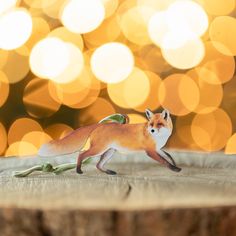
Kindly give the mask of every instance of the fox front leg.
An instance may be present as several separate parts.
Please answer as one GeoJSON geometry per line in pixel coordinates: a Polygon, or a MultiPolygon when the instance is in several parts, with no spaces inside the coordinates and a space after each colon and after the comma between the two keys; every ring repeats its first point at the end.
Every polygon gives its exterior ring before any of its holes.
{"type": "Polygon", "coordinates": [[[167,152],[163,150],[159,150],[157,151],[159,154],[160,155],[166,159],[169,159],[174,166],[176,166],[176,164],[174,160],[171,155],[167,152]]]}
{"type": "Polygon", "coordinates": [[[107,163],[115,152],[116,150],[111,148],[109,149],[101,155],[100,159],[97,164],[96,166],[97,168],[98,169],[103,172],[110,175],[114,175],[117,174],[115,171],[107,169],[104,168],[105,163],[107,163]]]}
{"type": "Polygon", "coordinates": [[[151,157],[153,159],[157,161],[163,165],[167,167],[173,171],[177,172],[181,171],[181,168],[179,168],[176,166],[170,163],[162,156],[155,151],[153,150],[150,150],[146,151],[147,155],[151,157]]]}

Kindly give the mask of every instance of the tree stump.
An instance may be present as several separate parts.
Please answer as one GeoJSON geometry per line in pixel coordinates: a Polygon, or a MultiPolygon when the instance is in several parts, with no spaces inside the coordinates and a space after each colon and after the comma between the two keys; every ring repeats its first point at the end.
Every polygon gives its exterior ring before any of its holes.
{"type": "Polygon", "coordinates": [[[17,158],[1,158],[0,163],[0,235],[7,236],[17,235],[22,236],[62,236],[105,236],[109,235],[120,236],[151,236],[155,235],[162,236],[209,236],[232,236],[236,234],[236,157],[232,155],[225,155],[221,153],[208,154],[202,153],[179,152],[172,150],[170,152],[177,163],[182,169],[180,173],[173,172],[155,162],[143,154],[131,155],[116,154],[107,167],[119,173],[115,176],[107,175],[98,171],[95,166],[95,161],[83,166],[84,175],[77,175],[74,169],[57,176],[51,173],[44,173],[36,172],[25,178],[17,178],[12,176],[12,172],[16,170],[22,170],[38,164],[49,162],[54,165],[69,162],[75,162],[78,155],[74,154],[52,158],[31,157],[17,158]]]}

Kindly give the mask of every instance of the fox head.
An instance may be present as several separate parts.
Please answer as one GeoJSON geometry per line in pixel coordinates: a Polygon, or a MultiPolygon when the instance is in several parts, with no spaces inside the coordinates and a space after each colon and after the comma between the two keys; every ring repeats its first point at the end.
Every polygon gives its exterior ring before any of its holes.
{"type": "Polygon", "coordinates": [[[171,135],[173,126],[172,127],[172,122],[169,111],[165,109],[161,112],[163,113],[155,113],[157,114],[152,113],[149,109],[146,109],[146,116],[148,120],[148,130],[149,134],[155,138],[156,137],[165,136],[169,136],[171,135]]]}

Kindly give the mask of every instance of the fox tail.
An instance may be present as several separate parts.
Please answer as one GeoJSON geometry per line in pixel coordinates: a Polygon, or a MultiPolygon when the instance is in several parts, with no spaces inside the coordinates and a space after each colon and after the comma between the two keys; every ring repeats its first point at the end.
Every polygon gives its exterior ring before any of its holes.
{"type": "Polygon", "coordinates": [[[46,157],[51,156],[63,155],[71,153],[76,152],[82,149],[90,135],[92,131],[96,129],[97,127],[101,125],[102,124],[95,124],[93,125],[87,126],[79,128],[73,131],[69,134],[63,138],[59,140],[53,140],[46,144],[43,144],[40,148],[37,155],[46,157]]]}

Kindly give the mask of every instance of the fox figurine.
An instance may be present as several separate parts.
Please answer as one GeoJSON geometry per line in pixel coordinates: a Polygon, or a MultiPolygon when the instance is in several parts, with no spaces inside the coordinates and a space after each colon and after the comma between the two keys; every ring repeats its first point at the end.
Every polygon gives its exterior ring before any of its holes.
{"type": "Polygon", "coordinates": [[[77,173],[82,174],[81,166],[83,161],[84,160],[89,157],[99,156],[100,158],[96,166],[101,171],[111,175],[117,174],[116,172],[105,168],[104,165],[112,156],[116,151],[121,152],[145,152],[150,157],[156,161],[172,170],[177,172],[181,171],[181,168],[177,167],[172,157],[162,149],[166,143],[172,132],[173,126],[169,111],[165,109],[160,113],[153,114],[149,109],[146,109],[146,116],[148,120],[146,123],[134,124],[104,123],[96,124],[79,128],[60,140],[52,141],[47,144],[42,145],[38,154],[41,156],[52,156],[72,153],[81,150],[90,137],[90,145],[89,149],[81,152],[79,154],[77,162],[77,173]]]}

